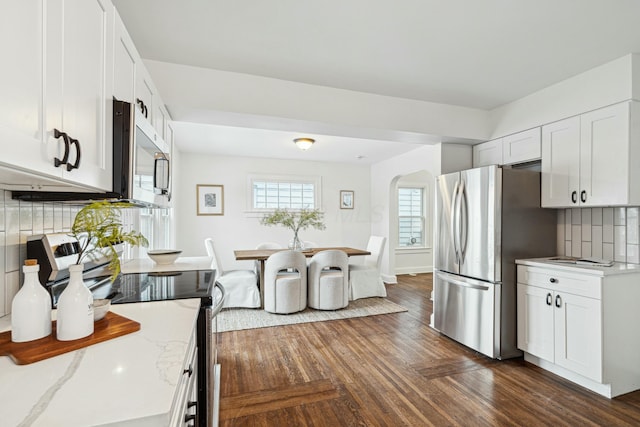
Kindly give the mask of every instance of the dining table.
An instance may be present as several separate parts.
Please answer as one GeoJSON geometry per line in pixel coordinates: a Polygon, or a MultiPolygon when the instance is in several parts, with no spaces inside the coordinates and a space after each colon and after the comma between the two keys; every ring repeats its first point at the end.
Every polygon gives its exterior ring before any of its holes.
{"type": "MultiPolygon", "coordinates": [[[[269,256],[277,252],[287,250],[289,249],[248,249],[246,250],[234,250],[235,259],[239,261],[248,260],[257,261],[259,264],[258,279],[261,303],[261,307],[264,307],[264,271],[265,263],[269,256]]],[[[319,252],[327,250],[340,250],[346,253],[348,257],[355,256],[364,256],[372,254],[369,251],[350,247],[318,247],[314,248],[309,248],[301,251],[308,259],[319,252]]]]}

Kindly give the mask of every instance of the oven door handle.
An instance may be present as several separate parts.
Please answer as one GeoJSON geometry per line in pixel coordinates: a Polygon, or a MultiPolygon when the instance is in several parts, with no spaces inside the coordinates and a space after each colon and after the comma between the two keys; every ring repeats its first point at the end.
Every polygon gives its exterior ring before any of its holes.
{"type": "Polygon", "coordinates": [[[222,295],[217,305],[213,306],[212,309],[211,318],[215,317],[221,310],[223,308],[223,304],[226,297],[226,293],[224,288],[220,283],[216,281],[214,285],[216,287],[219,289],[222,295]]]}

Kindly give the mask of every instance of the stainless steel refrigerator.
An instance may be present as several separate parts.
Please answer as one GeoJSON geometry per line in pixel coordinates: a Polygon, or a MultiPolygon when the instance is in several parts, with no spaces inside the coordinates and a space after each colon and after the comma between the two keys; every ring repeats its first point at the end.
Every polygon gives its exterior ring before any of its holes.
{"type": "Polygon", "coordinates": [[[502,168],[495,166],[488,166],[440,176],[436,180],[433,298],[433,313],[432,326],[443,334],[491,358],[503,359],[521,355],[516,344],[516,274],[515,259],[556,255],[557,210],[540,208],[540,173],[532,170],[502,168]]]}

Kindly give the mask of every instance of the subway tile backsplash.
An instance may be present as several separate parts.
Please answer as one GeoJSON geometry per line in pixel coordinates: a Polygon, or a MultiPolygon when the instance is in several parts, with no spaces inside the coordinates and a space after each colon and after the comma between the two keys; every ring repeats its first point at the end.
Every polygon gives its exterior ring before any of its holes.
{"type": "Polygon", "coordinates": [[[558,211],[558,231],[557,248],[558,254],[577,257],[594,257],[614,260],[620,262],[640,264],[640,207],[616,207],[614,208],[578,208],[562,209],[558,211]]]}
{"type": "MultiPolygon", "coordinates": [[[[10,191],[0,190],[0,317],[10,313],[11,305],[14,296],[18,291],[22,278],[21,268],[26,258],[26,242],[28,237],[35,234],[69,231],[76,213],[83,207],[60,203],[35,203],[13,200],[10,191]]],[[[170,217],[167,213],[168,209],[125,209],[121,217],[124,227],[128,230],[134,229],[142,232],[150,241],[151,247],[171,247],[169,228],[170,217]]],[[[138,256],[138,248],[126,248],[122,258],[129,259],[138,256]]]]}

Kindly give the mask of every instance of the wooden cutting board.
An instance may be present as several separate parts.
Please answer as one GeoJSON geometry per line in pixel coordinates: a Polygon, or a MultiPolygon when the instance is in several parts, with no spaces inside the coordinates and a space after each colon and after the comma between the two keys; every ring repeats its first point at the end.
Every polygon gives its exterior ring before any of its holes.
{"type": "Polygon", "coordinates": [[[109,311],[104,318],[94,323],[94,333],[85,338],[69,341],[57,341],[56,336],[56,322],[52,321],[52,335],[33,341],[21,343],[15,343],[11,341],[11,331],[0,332],[0,356],[8,355],[16,364],[23,365],[36,362],[86,347],[140,330],[140,323],[109,311]]]}

